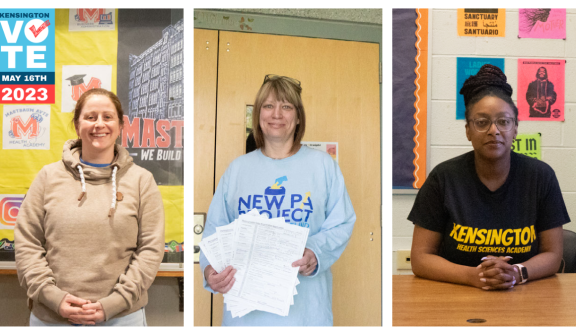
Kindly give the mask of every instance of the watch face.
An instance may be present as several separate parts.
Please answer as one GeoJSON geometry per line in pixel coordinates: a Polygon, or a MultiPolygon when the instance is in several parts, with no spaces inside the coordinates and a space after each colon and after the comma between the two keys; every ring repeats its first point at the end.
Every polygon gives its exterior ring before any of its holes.
{"type": "Polygon", "coordinates": [[[521,269],[523,280],[527,280],[528,278],[528,273],[526,267],[522,267],[521,269]]]}

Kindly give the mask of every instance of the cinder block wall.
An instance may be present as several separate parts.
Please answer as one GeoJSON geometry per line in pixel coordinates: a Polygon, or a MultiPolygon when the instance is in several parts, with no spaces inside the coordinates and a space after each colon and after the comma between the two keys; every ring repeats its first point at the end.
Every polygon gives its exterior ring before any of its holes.
{"type": "MultiPolygon", "coordinates": [[[[429,89],[431,100],[428,106],[428,137],[427,174],[437,165],[446,160],[471,150],[472,146],[465,136],[465,121],[455,119],[456,99],[456,57],[496,57],[505,59],[505,73],[514,91],[512,98],[517,104],[517,58],[535,58],[566,59],[565,76],[565,122],[519,121],[518,133],[542,133],[542,159],[555,170],[572,223],[564,225],[565,229],[576,231],[576,177],[574,173],[576,169],[576,9],[567,9],[567,40],[533,39],[518,39],[518,9],[506,9],[506,37],[459,37],[457,33],[457,9],[434,9],[429,12],[431,24],[429,32],[431,58],[429,63],[431,82],[429,89]]],[[[411,249],[413,224],[406,219],[415,199],[415,194],[403,195],[393,194],[393,274],[411,274],[411,271],[396,271],[396,249],[411,249]]]]}

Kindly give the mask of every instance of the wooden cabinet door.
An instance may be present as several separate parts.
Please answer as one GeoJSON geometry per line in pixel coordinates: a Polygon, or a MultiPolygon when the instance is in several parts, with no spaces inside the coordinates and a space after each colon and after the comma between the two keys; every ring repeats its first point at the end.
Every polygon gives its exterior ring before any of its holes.
{"type": "MultiPolygon", "coordinates": [[[[214,191],[214,164],[215,142],[217,62],[218,42],[218,31],[194,29],[194,133],[194,212],[207,213],[214,191]]],[[[211,326],[212,295],[203,288],[203,281],[199,264],[194,264],[194,326],[211,326]]],[[[193,229],[193,223],[187,225],[187,229],[193,229]]]]}

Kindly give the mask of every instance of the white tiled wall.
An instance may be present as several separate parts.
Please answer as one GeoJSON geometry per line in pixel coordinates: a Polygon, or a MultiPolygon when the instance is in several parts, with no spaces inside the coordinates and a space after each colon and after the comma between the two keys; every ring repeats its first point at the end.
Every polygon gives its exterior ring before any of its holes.
{"type": "MultiPolygon", "coordinates": [[[[427,172],[441,162],[473,149],[465,137],[464,120],[455,120],[456,93],[456,57],[494,57],[505,58],[505,73],[514,91],[512,98],[517,103],[517,58],[545,58],[566,60],[565,105],[565,122],[521,121],[518,129],[520,133],[533,133],[540,132],[542,136],[542,159],[553,167],[556,173],[570,217],[574,222],[567,224],[563,228],[576,231],[576,9],[567,9],[567,40],[529,39],[518,39],[518,9],[506,9],[506,37],[458,37],[457,32],[457,9],[434,9],[430,12],[429,49],[431,53],[430,69],[431,83],[429,88],[431,95],[431,102],[428,107],[428,138],[429,144],[427,172]]],[[[408,271],[396,271],[395,251],[401,249],[410,249],[413,229],[412,223],[406,219],[414,201],[415,194],[405,195],[393,195],[393,274],[412,273],[408,271]]]]}

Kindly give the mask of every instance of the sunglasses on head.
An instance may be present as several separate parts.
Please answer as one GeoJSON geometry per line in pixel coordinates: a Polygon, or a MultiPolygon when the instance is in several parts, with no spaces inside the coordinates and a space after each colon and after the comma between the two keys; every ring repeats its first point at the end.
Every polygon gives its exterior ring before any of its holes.
{"type": "Polygon", "coordinates": [[[299,80],[292,78],[284,76],[274,75],[276,74],[267,74],[264,79],[264,80],[263,84],[269,81],[274,79],[281,78],[285,79],[290,82],[299,87],[301,87],[301,83],[299,80]]]}

